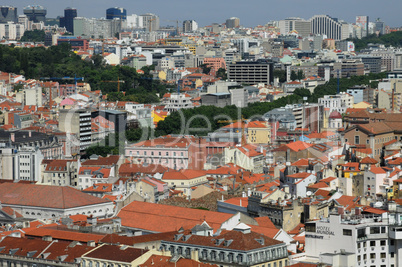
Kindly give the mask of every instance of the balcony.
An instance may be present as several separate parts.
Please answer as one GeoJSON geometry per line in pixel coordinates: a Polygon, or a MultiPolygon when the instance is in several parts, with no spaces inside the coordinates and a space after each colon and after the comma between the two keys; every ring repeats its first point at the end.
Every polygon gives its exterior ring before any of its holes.
{"type": "Polygon", "coordinates": [[[390,227],[389,230],[389,237],[392,239],[401,239],[402,237],[402,227],[390,227]]]}

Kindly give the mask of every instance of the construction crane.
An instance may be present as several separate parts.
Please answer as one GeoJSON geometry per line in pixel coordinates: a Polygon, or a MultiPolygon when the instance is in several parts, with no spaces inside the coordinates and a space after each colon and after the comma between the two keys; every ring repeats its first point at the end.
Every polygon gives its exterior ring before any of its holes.
{"type": "Polygon", "coordinates": [[[341,93],[340,92],[340,80],[342,73],[342,71],[347,72],[348,77],[350,74],[349,70],[350,71],[355,71],[358,69],[354,68],[342,68],[340,69],[335,70],[337,71],[337,94],[341,93]]]}
{"type": "Polygon", "coordinates": [[[151,34],[152,30],[152,22],[156,20],[156,18],[151,18],[148,20],[149,26],[149,31],[151,34]]]}
{"type": "Polygon", "coordinates": [[[118,78],[117,81],[110,80],[108,81],[102,81],[100,82],[111,83],[117,83],[118,85],[118,92],[120,92],[120,83],[125,83],[125,81],[120,80],[118,76],[118,78]]]}
{"type": "Polygon", "coordinates": [[[242,119],[238,120],[220,120],[216,122],[219,123],[227,123],[231,124],[233,123],[240,122],[241,124],[241,145],[243,146],[247,144],[247,142],[245,134],[245,127],[248,120],[244,119],[242,115],[242,119]]]}
{"type": "Polygon", "coordinates": [[[181,21],[177,20],[165,20],[171,22],[176,22],[176,36],[179,36],[180,35],[179,26],[179,22],[181,21]]]}
{"type": "MultiPolygon", "coordinates": [[[[84,77],[76,77],[76,74],[75,77],[67,77],[69,76],[61,77],[41,77],[40,80],[54,81],[57,80],[74,80],[75,87],[74,88],[75,94],[77,91],[77,81],[84,81],[84,77]]],[[[49,105],[52,106],[52,91],[50,86],[49,99],[50,97],[49,105]]]]}

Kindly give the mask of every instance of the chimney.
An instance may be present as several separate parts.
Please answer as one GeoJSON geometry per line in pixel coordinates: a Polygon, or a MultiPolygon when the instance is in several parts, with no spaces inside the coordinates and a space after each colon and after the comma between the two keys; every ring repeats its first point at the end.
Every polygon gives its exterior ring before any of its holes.
{"type": "Polygon", "coordinates": [[[191,259],[198,262],[199,261],[199,257],[198,250],[192,250],[191,253],[191,259]]]}
{"type": "Polygon", "coordinates": [[[87,246],[91,247],[95,247],[96,246],[95,241],[91,241],[93,240],[87,242],[87,246]]]}
{"type": "Polygon", "coordinates": [[[52,240],[52,236],[48,235],[45,236],[44,235],[42,239],[45,241],[47,241],[51,242],[52,240]]]}
{"type": "Polygon", "coordinates": [[[10,137],[12,142],[15,142],[15,133],[10,133],[10,137]]]}
{"type": "Polygon", "coordinates": [[[339,215],[343,215],[344,213],[344,207],[343,206],[339,206],[338,209],[338,213],[339,215]]]}
{"type": "Polygon", "coordinates": [[[356,207],[355,210],[355,215],[361,215],[361,211],[360,207],[356,207]]]}

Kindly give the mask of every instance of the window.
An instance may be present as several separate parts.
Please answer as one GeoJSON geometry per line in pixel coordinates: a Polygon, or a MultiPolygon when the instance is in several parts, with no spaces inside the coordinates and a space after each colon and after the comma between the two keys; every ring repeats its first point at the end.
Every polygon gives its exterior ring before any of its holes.
{"type": "Polygon", "coordinates": [[[381,233],[386,233],[386,228],[385,227],[381,227],[381,233]]]}
{"type": "Polygon", "coordinates": [[[366,142],[366,144],[369,144],[369,139],[367,139],[366,142]]]}
{"type": "Polygon", "coordinates": [[[381,246],[385,246],[386,245],[386,241],[385,240],[381,240],[380,243],[381,246]]]}
{"type": "Polygon", "coordinates": [[[310,224],[306,224],[306,231],[309,232],[316,232],[316,224],[314,223],[308,223],[310,224]]]}
{"type": "Polygon", "coordinates": [[[370,227],[370,234],[379,234],[380,232],[380,227],[370,227]]]}
{"type": "Polygon", "coordinates": [[[375,258],[375,253],[370,253],[370,259],[375,259],[376,257],[375,258]]]}
{"type": "Polygon", "coordinates": [[[373,247],[377,244],[374,244],[377,242],[374,241],[370,241],[370,246],[373,247]]]}
{"type": "MultiPolygon", "coordinates": [[[[366,236],[365,229],[366,228],[361,228],[363,229],[358,229],[357,233],[357,237],[360,238],[365,237],[366,236]]],[[[365,247],[365,242],[364,245],[365,247]]]]}
{"type": "Polygon", "coordinates": [[[352,236],[352,230],[348,229],[343,229],[343,235],[346,236],[352,236]]]}
{"type": "Polygon", "coordinates": [[[355,144],[360,144],[360,136],[355,136],[355,144]]]}
{"type": "Polygon", "coordinates": [[[385,259],[386,257],[386,253],[381,253],[380,256],[381,259],[385,259]]]}

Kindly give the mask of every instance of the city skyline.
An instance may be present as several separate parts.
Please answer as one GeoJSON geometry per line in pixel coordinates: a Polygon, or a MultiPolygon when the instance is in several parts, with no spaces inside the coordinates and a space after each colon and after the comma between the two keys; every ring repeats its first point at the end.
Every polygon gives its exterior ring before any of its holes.
{"type": "Polygon", "coordinates": [[[367,15],[372,22],[377,18],[381,18],[386,24],[392,27],[398,27],[402,25],[400,21],[398,12],[402,6],[400,1],[393,0],[389,1],[387,5],[379,9],[375,6],[379,3],[373,0],[352,2],[343,0],[335,2],[329,2],[324,5],[322,1],[314,0],[307,0],[303,1],[297,0],[275,1],[269,1],[255,0],[251,6],[249,2],[235,0],[230,2],[230,6],[226,1],[216,1],[206,0],[202,2],[190,2],[182,0],[176,0],[173,7],[171,2],[156,0],[152,1],[152,4],[146,1],[134,3],[128,0],[119,0],[111,2],[103,0],[99,1],[92,0],[86,1],[62,1],[38,0],[34,1],[28,0],[22,0],[17,3],[12,0],[4,0],[1,5],[8,5],[18,7],[18,15],[23,14],[23,8],[28,5],[38,4],[44,6],[47,10],[47,18],[54,18],[63,15],[64,8],[72,6],[78,9],[78,16],[99,18],[106,16],[106,9],[115,6],[122,7],[127,10],[127,15],[135,14],[154,13],[158,15],[161,19],[161,25],[173,25],[172,20],[182,20],[192,19],[196,20],[200,26],[204,26],[214,23],[223,23],[226,19],[234,16],[240,18],[241,25],[248,27],[259,25],[263,25],[272,20],[280,20],[289,17],[299,17],[308,19],[315,15],[325,14],[351,23],[355,22],[356,16],[367,15]]]}

